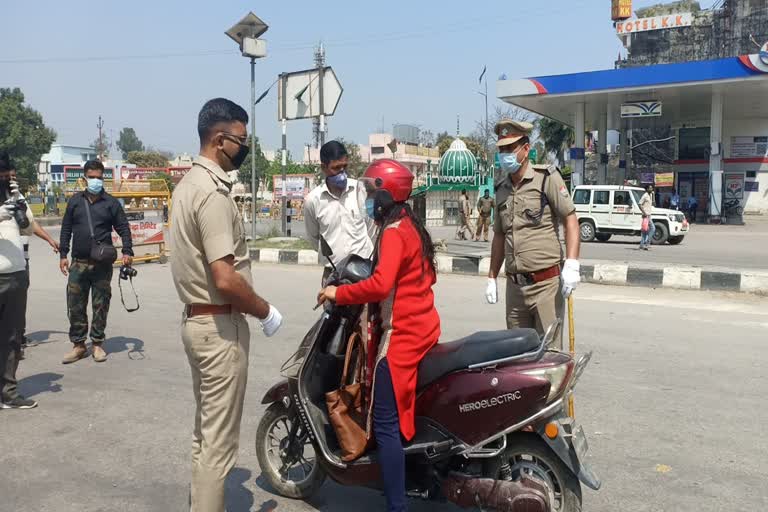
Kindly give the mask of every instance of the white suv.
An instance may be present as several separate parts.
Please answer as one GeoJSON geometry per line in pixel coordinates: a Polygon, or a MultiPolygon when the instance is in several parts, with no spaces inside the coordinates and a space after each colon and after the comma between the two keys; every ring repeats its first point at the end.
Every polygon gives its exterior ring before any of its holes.
{"type": "MultiPolygon", "coordinates": [[[[642,219],[639,202],[644,192],[643,188],[627,186],[607,185],[577,186],[572,194],[580,227],[580,237],[582,242],[589,242],[596,239],[603,242],[609,240],[613,234],[635,236],[640,236],[642,219]]],[[[680,244],[689,230],[689,225],[683,213],[675,210],[654,207],[651,218],[655,225],[656,231],[652,243],[658,245],[668,242],[673,245],[680,244]]]]}

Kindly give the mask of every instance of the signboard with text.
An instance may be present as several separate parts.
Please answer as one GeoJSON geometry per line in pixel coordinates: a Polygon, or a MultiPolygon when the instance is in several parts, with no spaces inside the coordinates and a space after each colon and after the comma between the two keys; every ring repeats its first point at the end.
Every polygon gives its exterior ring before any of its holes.
{"type": "MultiPolygon", "coordinates": [[[[75,183],[80,178],[84,178],[84,172],[83,167],[77,166],[64,166],[65,181],[69,184],[75,183]]],[[[103,176],[105,180],[113,180],[113,168],[105,168],[103,176]]]]}
{"type": "Polygon", "coordinates": [[[730,158],[768,158],[768,136],[735,136],[731,137],[730,158]]]}
{"type": "Polygon", "coordinates": [[[744,173],[727,173],[724,175],[725,189],[725,194],[727,199],[742,199],[744,194],[744,173]]]}
{"type": "Polygon", "coordinates": [[[657,188],[672,187],[674,186],[674,173],[659,173],[655,175],[655,185],[657,188]]]}
{"type": "Polygon", "coordinates": [[[294,175],[286,175],[285,186],[284,188],[282,176],[274,175],[273,178],[273,198],[281,198],[285,196],[288,199],[303,199],[309,191],[308,180],[314,178],[314,175],[304,174],[298,174],[294,175]]]}
{"type": "MultiPolygon", "coordinates": [[[[134,245],[141,244],[155,244],[164,242],[163,227],[163,214],[162,210],[144,210],[137,212],[126,211],[131,231],[132,241],[134,245]]],[[[112,234],[112,242],[117,247],[121,246],[121,240],[119,235],[113,231],[112,234]]]]}
{"type": "Polygon", "coordinates": [[[611,19],[614,21],[622,21],[632,17],[632,0],[612,0],[611,5],[611,19]]]}
{"type": "Polygon", "coordinates": [[[634,19],[630,19],[616,23],[616,31],[618,35],[625,35],[637,32],[641,32],[665,29],[680,28],[692,26],[693,20],[693,14],[689,12],[669,15],[665,15],[646,18],[634,19]]]}

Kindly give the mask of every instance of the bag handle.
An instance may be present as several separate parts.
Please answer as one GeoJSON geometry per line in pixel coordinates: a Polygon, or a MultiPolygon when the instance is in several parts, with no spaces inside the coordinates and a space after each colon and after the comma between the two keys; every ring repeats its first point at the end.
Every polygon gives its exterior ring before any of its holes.
{"type": "Polygon", "coordinates": [[[83,197],[86,209],[86,212],[90,234],[92,240],[95,240],[94,232],[91,215],[89,205],[89,201],[85,195],[83,193],[83,197]]]}
{"type": "Polygon", "coordinates": [[[361,345],[358,355],[357,373],[356,377],[360,380],[362,379],[362,365],[364,362],[364,356],[363,354],[360,335],[356,332],[353,332],[349,338],[345,355],[345,362],[340,384],[340,388],[346,386],[349,370],[349,366],[355,346],[361,345]]]}

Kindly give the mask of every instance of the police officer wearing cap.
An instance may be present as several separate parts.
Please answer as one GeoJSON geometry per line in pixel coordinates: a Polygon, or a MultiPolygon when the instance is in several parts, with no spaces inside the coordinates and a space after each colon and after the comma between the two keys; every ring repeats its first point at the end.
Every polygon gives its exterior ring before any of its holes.
{"type": "MultiPolygon", "coordinates": [[[[574,206],[567,188],[556,167],[535,165],[529,163],[530,135],[534,126],[530,123],[504,119],[495,126],[501,173],[495,183],[497,201],[489,276],[486,292],[488,303],[497,303],[497,277],[506,259],[506,320],[508,329],[521,327],[534,328],[542,335],[562,314],[565,299],[579,283],[579,229],[574,206]],[[558,234],[560,223],[564,226],[566,246],[565,261],[558,234]]],[[[549,348],[562,349],[561,329],[557,330],[549,348]]]]}

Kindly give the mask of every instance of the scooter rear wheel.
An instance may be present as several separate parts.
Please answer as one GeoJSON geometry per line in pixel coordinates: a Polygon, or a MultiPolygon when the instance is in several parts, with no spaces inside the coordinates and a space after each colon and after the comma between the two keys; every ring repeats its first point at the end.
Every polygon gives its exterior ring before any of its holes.
{"type": "Polygon", "coordinates": [[[523,473],[537,478],[545,482],[550,491],[551,512],[582,512],[582,496],[580,483],[577,476],[573,474],[557,455],[550,449],[544,441],[532,435],[510,437],[507,448],[503,455],[503,462],[508,462],[513,481],[523,473]]]}
{"type": "Polygon", "coordinates": [[[301,423],[297,425],[295,439],[290,439],[290,433],[296,420],[295,416],[280,402],[275,402],[267,408],[258,426],[256,437],[256,454],[263,476],[279,495],[295,499],[306,499],[313,495],[322,485],[327,476],[317,461],[313,446],[301,423]]]}

